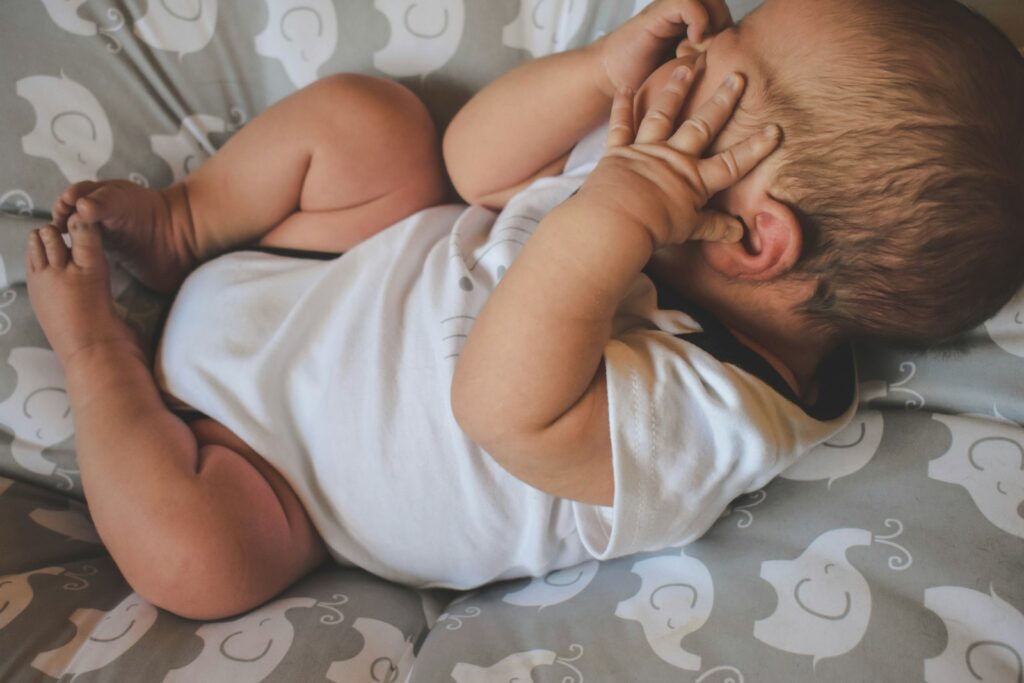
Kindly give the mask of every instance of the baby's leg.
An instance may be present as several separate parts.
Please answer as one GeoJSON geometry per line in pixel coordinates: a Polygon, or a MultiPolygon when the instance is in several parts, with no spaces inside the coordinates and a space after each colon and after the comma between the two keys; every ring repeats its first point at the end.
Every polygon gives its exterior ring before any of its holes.
{"type": "Polygon", "coordinates": [[[342,251],[410,214],[443,201],[446,189],[437,134],[427,109],[409,89],[395,82],[369,76],[346,74],[325,78],[278,103],[252,121],[186,180],[199,253],[216,253],[234,245],[258,240],[265,245],[326,251],[342,251]]]}
{"type": "Polygon", "coordinates": [[[97,530],[131,587],[157,605],[192,619],[219,619],[259,605],[320,564],[327,553],[296,496],[278,473],[229,431],[209,419],[186,425],[164,406],[138,342],[113,310],[108,271],[97,226],[74,220],[70,228],[73,249],[70,254],[55,227],[47,226],[30,234],[27,277],[30,297],[44,331],[64,368],[76,430],[75,439],[84,490],[97,530]]]}
{"type": "Polygon", "coordinates": [[[181,182],[159,191],[139,187],[125,181],[82,182],[67,188],[53,205],[54,224],[63,231],[74,212],[86,222],[101,224],[111,246],[123,254],[126,267],[145,284],[162,291],[173,290],[193,266],[236,245],[253,242],[274,246],[341,252],[409,214],[443,201],[447,190],[436,131],[426,108],[410,90],[395,82],[368,76],[345,74],[325,78],[271,106],[240,130],[213,156],[181,182]]]}

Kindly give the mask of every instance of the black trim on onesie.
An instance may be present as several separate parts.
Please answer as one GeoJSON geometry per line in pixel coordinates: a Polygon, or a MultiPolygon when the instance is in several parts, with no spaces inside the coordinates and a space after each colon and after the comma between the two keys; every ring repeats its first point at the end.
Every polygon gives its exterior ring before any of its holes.
{"type": "Polygon", "coordinates": [[[777,371],[766,359],[744,344],[726,328],[724,324],[710,312],[693,302],[680,296],[663,282],[648,268],[643,273],[650,278],[656,289],[659,309],[682,311],[691,317],[703,328],[701,332],[674,335],[699,347],[723,363],[731,364],[759,378],[784,398],[802,409],[809,416],[820,421],[830,421],[842,415],[854,399],[856,380],[852,348],[849,344],[842,345],[822,360],[818,368],[819,396],[814,405],[806,405],[777,371]]]}
{"type": "Polygon", "coordinates": [[[343,252],[327,252],[321,251],[257,245],[239,247],[233,251],[252,251],[296,258],[302,258],[318,260],[332,260],[343,255],[343,252]]]}

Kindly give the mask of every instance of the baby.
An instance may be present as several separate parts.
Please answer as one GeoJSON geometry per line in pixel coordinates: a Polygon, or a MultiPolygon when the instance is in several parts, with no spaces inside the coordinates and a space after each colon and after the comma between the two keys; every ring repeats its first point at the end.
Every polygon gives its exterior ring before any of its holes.
{"type": "Polygon", "coordinates": [[[452,121],[442,144],[453,187],[472,205],[444,204],[447,189],[436,132],[422,104],[400,84],[350,74],[324,79],[267,109],[182,182],[156,192],[121,181],[77,182],[55,201],[53,224],[32,232],[28,247],[28,287],[41,324],[65,370],[84,489],[98,531],[132,588],[157,605],[191,618],[219,618],[255,607],[330,558],[412,585],[461,588],[692,541],[704,533],[733,498],[762,485],[846,425],[858,402],[850,342],[869,339],[928,345],[968,329],[995,313],[1020,286],[1024,241],[1024,60],[997,29],[951,0],[769,0],[735,26],[722,0],[659,0],[595,44],[523,64],[482,90],[452,121]],[[104,241],[141,282],[162,292],[179,290],[152,362],[112,307],[104,241]]]}

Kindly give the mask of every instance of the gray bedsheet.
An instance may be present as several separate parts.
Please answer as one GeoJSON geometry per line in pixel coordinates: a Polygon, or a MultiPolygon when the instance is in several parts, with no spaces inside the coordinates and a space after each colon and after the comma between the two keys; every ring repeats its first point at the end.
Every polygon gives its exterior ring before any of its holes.
{"type": "MultiPolygon", "coordinates": [[[[959,346],[912,353],[891,348],[858,348],[863,403],[854,424],[770,485],[736,501],[706,536],[690,546],[563,570],[539,579],[507,582],[464,593],[411,590],[354,570],[326,567],[251,614],[218,623],[192,622],[155,609],[133,594],[101,545],[84,506],[63,376],[32,314],[23,283],[25,236],[46,219],[52,198],[71,180],[125,176],[148,186],[165,186],[193,168],[264,107],[320,76],[347,70],[402,80],[424,98],[441,127],[473,92],[500,72],[533,57],[582,44],[615,26],[645,4],[642,0],[368,0],[154,1],[29,0],[7,3],[0,32],[0,250],[0,679],[7,681],[527,681],[1022,681],[1024,649],[1024,292],[959,346]]],[[[113,287],[120,311],[151,339],[167,303],[115,268],[113,287]]],[[[1024,4],[1017,0],[977,0],[974,4],[1024,44],[1024,4]]],[[[730,3],[738,17],[756,2],[730,3]]]]}

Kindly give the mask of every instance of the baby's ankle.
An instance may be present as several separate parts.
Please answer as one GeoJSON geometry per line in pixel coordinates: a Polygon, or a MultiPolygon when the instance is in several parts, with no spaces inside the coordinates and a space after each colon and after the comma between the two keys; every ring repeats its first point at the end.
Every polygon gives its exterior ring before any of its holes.
{"type": "Polygon", "coordinates": [[[193,215],[187,185],[183,182],[177,182],[170,186],[159,190],[162,199],[167,207],[169,222],[168,226],[170,242],[183,266],[190,270],[203,261],[211,257],[210,250],[202,244],[196,228],[197,221],[193,215]]]}
{"type": "Polygon", "coordinates": [[[93,340],[68,353],[66,357],[60,358],[69,391],[78,386],[90,386],[97,382],[106,382],[105,378],[120,377],[127,367],[134,365],[136,361],[144,368],[148,368],[148,360],[137,340],[113,333],[110,337],[93,340]]]}

